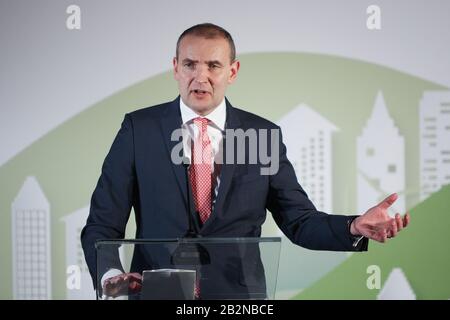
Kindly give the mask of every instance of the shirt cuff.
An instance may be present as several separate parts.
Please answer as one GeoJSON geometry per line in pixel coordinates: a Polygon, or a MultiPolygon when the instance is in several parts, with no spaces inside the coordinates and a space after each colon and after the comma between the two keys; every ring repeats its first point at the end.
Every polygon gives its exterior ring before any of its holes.
{"type": "Polygon", "coordinates": [[[353,241],[352,245],[354,248],[358,247],[358,246],[360,242],[364,237],[365,236],[353,236],[353,241]]]}
{"type": "Polygon", "coordinates": [[[352,216],[348,219],[347,224],[348,222],[348,231],[352,241],[352,246],[353,248],[357,248],[359,244],[364,237],[364,236],[355,235],[351,234],[350,229],[351,231],[351,223],[359,216],[352,216]]]}

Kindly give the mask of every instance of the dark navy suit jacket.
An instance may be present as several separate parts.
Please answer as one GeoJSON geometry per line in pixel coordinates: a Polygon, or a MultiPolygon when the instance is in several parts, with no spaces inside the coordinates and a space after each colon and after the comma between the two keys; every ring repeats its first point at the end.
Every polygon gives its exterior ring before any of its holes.
{"type": "MultiPolygon", "coordinates": [[[[101,175],[92,197],[89,217],[81,237],[87,263],[95,284],[97,269],[94,243],[100,239],[119,239],[124,237],[125,229],[132,206],[136,216],[136,238],[144,239],[180,238],[184,236],[188,229],[188,195],[185,166],[172,164],[171,155],[172,148],[180,141],[171,141],[171,135],[174,130],[180,128],[182,123],[178,98],[171,102],[135,111],[126,115],[121,127],[104,162],[101,175]]],[[[210,217],[203,226],[197,228],[196,232],[204,237],[260,237],[261,227],[266,218],[266,209],[271,212],[275,221],[286,236],[294,243],[306,248],[317,250],[350,251],[360,251],[367,250],[367,239],[362,240],[357,247],[353,247],[353,239],[349,232],[348,223],[352,216],[332,215],[317,211],[298,182],[293,168],[286,156],[286,149],[280,133],[279,144],[279,171],[273,175],[260,175],[261,164],[230,164],[226,163],[221,166],[220,183],[215,205],[210,217]]],[[[248,112],[235,108],[226,100],[226,129],[280,129],[274,123],[248,112]]],[[[132,269],[138,270],[143,268],[142,263],[143,256],[135,252],[132,269]]]]}

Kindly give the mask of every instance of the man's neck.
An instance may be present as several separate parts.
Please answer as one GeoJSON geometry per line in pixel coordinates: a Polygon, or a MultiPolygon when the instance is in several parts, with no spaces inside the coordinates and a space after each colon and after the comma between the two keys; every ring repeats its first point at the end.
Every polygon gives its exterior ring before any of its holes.
{"type": "Polygon", "coordinates": [[[207,110],[201,111],[197,110],[194,108],[186,104],[184,104],[188,107],[194,112],[198,115],[204,117],[205,117],[210,114],[215,110],[216,110],[220,103],[218,105],[214,106],[214,107],[207,110]]]}
{"type": "Polygon", "coordinates": [[[207,116],[209,120],[213,122],[220,130],[224,130],[226,118],[226,103],[224,98],[221,103],[217,106],[208,112],[200,113],[195,110],[187,105],[180,99],[180,107],[183,124],[187,122],[198,116],[205,117],[207,116]]]}

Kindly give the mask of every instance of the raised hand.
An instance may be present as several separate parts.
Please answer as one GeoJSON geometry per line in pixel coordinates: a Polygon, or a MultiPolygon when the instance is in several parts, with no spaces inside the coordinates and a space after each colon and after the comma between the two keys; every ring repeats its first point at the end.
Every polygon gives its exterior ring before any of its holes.
{"type": "Polygon", "coordinates": [[[389,196],[377,205],[371,208],[362,215],[356,218],[351,224],[350,231],[353,235],[361,235],[373,240],[380,242],[386,242],[387,239],[395,237],[399,232],[409,224],[410,218],[409,213],[405,213],[403,220],[401,216],[398,212],[393,219],[388,214],[388,208],[397,200],[398,196],[395,192],[389,196]]]}

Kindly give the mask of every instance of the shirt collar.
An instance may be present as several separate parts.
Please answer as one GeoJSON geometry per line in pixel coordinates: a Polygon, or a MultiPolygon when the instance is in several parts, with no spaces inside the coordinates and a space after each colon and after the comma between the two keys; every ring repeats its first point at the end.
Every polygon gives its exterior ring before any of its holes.
{"type": "MultiPolygon", "coordinates": [[[[206,118],[214,124],[218,128],[223,131],[225,127],[226,115],[226,110],[225,97],[220,104],[210,113],[203,118],[206,118]]],[[[180,108],[181,116],[183,124],[185,124],[191,121],[195,118],[200,117],[204,117],[199,115],[186,105],[180,97],[180,108]]]]}

